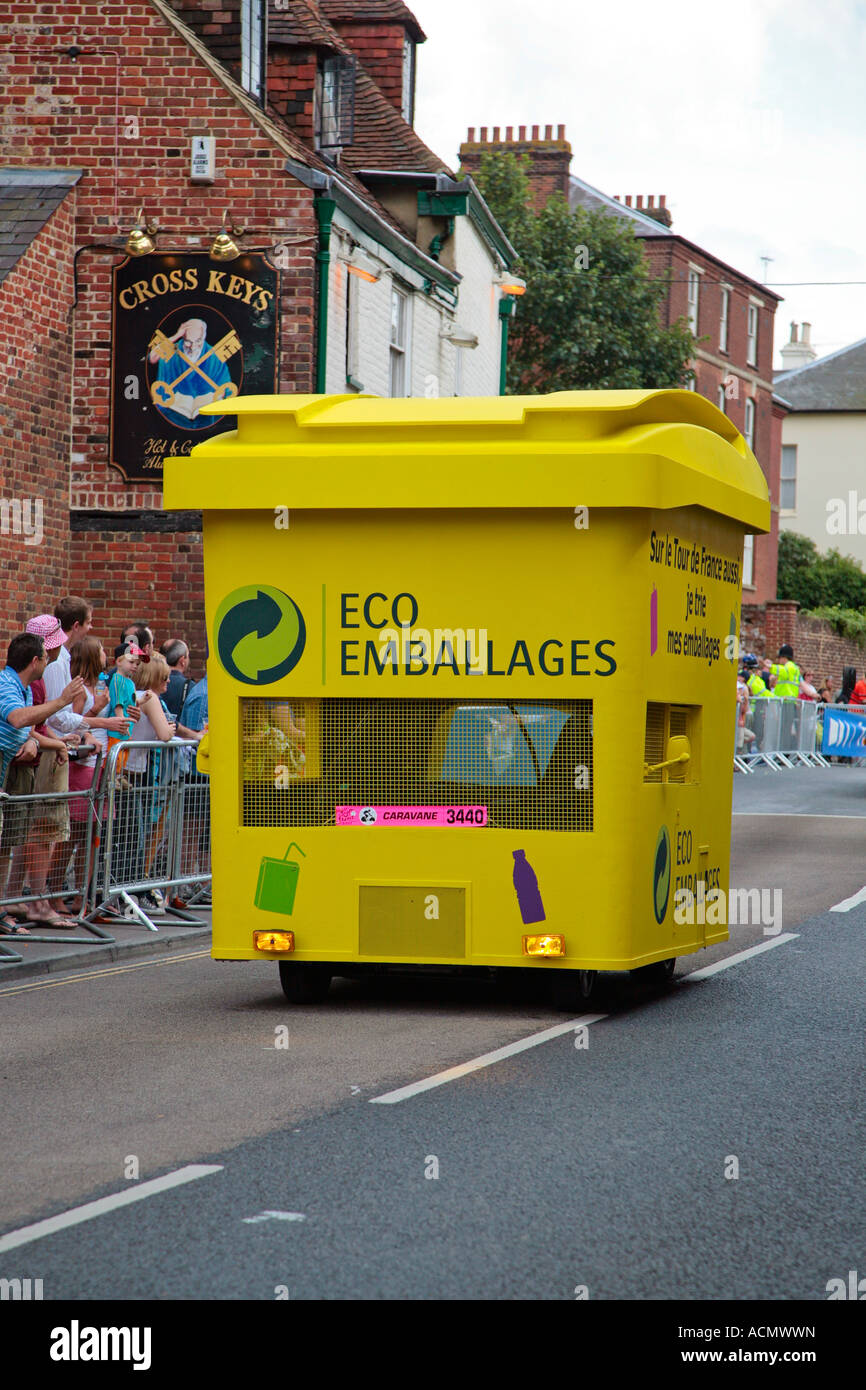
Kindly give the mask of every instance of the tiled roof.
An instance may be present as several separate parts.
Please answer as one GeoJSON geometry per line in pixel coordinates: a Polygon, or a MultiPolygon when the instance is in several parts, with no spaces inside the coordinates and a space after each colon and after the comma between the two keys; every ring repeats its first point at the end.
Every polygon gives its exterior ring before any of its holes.
{"type": "Polygon", "coordinates": [[[636,235],[674,235],[664,224],[612,198],[575,176],[569,175],[569,205],[572,210],[580,206],[588,211],[599,211],[619,219],[632,225],[636,235]]]}
{"type": "Polygon", "coordinates": [[[866,411],[866,338],[804,366],[774,375],[775,392],[796,411],[866,411]]]}
{"type": "Polygon", "coordinates": [[[341,160],[343,166],[352,169],[372,169],[400,171],[446,172],[453,175],[441,158],[431,151],[383,94],[363,68],[358,65],[356,81],[354,142],[343,149],[341,160]]]}
{"type": "Polygon", "coordinates": [[[276,10],[271,0],[268,16],[268,42],[293,46],[336,48],[342,51],[349,51],[329,24],[325,23],[311,0],[291,0],[291,9],[276,10]]]}
{"type": "Polygon", "coordinates": [[[49,219],[81,177],[83,171],[66,169],[0,169],[0,283],[4,280],[41,231],[49,219]]]}
{"type": "MultiPolygon", "coordinates": [[[[178,16],[166,0],[149,0],[160,12],[259,127],[265,131],[288,156],[307,168],[332,175],[341,180],[347,190],[399,236],[407,238],[407,229],[383,205],[352,172],[352,165],[342,159],[337,169],[296,136],[277,114],[263,111],[230,74],[224,65],[178,16]]],[[[345,42],[325,25],[325,31],[333,34],[333,46],[348,53],[345,42]]],[[[400,115],[389,106],[396,120],[405,126],[400,115]]]]}
{"type": "Polygon", "coordinates": [[[318,0],[322,15],[332,23],[361,23],[380,24],[394,23],[403,25],[409,32],[415,42],[424,42],[426,37],[415,16],[401,0],[318,0]]]}
{"type": "MultiPolygon", "coordinates": [[[[356,71],[354,141],[342,149],[340,170],[374,169],[395,171],[451,172],[440,157],[431,151],[381,91],[359,62],[356,71]]],[[[273,11],[273,20],[269,17],[269,43],[327,47],[352,55],[353,49],[315,11],[315,0],[291,0],[291,12],[273,11]]],[[[399,0],[380,0],[355,6],[345,0],[320,0],[321,13],[331,19],[333,10],[337,18],[351,16],[357,19],[368,15],[373,9],[406,10],[399,0]]]]}

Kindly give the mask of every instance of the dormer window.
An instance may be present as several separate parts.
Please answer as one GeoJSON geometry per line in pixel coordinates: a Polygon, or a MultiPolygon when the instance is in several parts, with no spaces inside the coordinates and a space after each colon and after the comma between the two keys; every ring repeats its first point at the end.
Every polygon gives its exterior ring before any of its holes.
{"type": "Polygon", "coordinates": [[[355,84],[355,60],[353,56],[341,55],[325,59],[319,68],[316,81],[316,102],[315,127],[317,148],[325,152],[351,145],[353,139],[355,84]]]}
{"type": "Polygon", "coordinates": [[[264,104],[264,81],[266,46],[266,0],[241,0],[240,18],[241,22],[241,85],[259,104],[264,104]]]}
{"type": "Polygon", "coordinates": [[[414,119],[415,75],[415,65],[416,45],[407,35],[404,39],[403,52],[402,91],[402,116],[412,126],[414,119]]]}

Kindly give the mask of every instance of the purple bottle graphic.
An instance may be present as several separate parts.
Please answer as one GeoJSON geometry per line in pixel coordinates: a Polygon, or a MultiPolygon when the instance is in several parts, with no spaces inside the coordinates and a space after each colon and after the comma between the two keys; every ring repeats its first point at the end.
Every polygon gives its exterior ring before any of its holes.
{"type": "Polygon", "coordinates": [[[544,921],[546,917],[535,872],[526,860],[525,850],[515,850],[513,854],[514,862],[513,881],[523,921],[526,925],[544,921]]]}
{"type": "Polygon", "coordinates": [[[651,593],[650,612],[650,655],[655,654],[658,644],[658,596],[656,587],[654,586],[651,593]]]}

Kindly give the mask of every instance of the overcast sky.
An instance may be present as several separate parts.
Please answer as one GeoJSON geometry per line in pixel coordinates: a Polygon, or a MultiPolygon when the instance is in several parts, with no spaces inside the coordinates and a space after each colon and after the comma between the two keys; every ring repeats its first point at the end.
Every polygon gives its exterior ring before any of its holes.
{"type": "Polygon", "coordinates": [[[573,152],[571,171],[608,194],[666,194],[675,230],[741,271],[771,285],[785,298],[776,315],[775,366],[792,321],[809,321],[819,357],[866,337],[866,285],[779,282],[866,282],[866,0],[726,0],[717,6],[689,0],[607,0],[407,0],[428,37],[419,50],[416,126],[421,137],[452,166],[468,127],[564,124],[573,152]],[[764,277],[761,255],[773,257],[764,277]]]}

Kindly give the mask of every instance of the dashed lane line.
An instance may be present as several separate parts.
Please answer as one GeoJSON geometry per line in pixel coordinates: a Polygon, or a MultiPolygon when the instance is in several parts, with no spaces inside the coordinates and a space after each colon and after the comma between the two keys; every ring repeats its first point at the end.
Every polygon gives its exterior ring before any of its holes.
{"type": "Polygon", "coordinates": [[[223,1165],[203,1165],[193,1164],[114,1194],[82,1205],[33,1224],[12,1231],[0,1237],[0,1254],[90,1220],[109,1212],[223,1170],[223,1165]]]}
{"type": "Polygon", "coordinates": [[[578,1027],[602,1021],[609,1016],[595,1014],[582,1016],[552,1027],[418,1081],[379,1096],[370,1098],[370,1103],[381,1104],[395,1104],[420,1093],[442,1085],[570,1032],[575,1032],[578,1027]]]}
{"type": "MultiPolygon", "coordinates": [[[[461,1078],[466,1075],[576,1030],[580,1027],[603,1021],[610,1015],[595,1015],[583,1016],[539,1032],[415,1082],[411,1083],[379,1096],[370,1098],[370,1104],[395,1104],[419,1094],[461,1078]]],[[[751,957],[798,938],[797,933],[783,933],[778,936],[730,956],[721,961],[680,977],[682,981],[701,980],[740,963],[751,957]]]]}
{"type": "Polygon", "coordinates": [[[734,966],[751,957],[765,952],[785,943],[799,938],[799,933],[780,933],[779,935],[764,941],[715,963],[691,972],[681,979],[692,981],[702,980],[734,966]]]}
{"type": "Polygon", "coordinates": [[[853,908],[866,900],[866,887],[863,887],[855,894],[841,901],[828,910],[832,912],[848,912],[853,908]]]}

